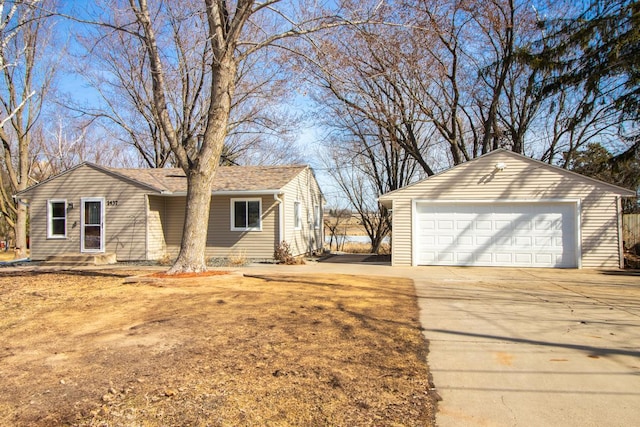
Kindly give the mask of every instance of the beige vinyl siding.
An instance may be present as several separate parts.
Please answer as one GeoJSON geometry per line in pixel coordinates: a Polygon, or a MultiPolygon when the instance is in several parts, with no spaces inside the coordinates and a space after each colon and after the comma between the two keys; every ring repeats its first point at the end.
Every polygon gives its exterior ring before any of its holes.
{"type": "Polygon", "coordinates": [[[619,240],[617,206],[617,197],[625,191],[562,170],[524,159],[506,152],[499,152],[459,166],[446,172],[384,196],[380,200],[393,202],[393,265],[412,265],[412,200],[448,201],[465,200],[490,201],[495,200],[507,201],[530,200],[580,200],[580,211],[582,266],[587,268],[606,267],[619,267],[619,240]],[[496,171],[495,164],[503,161],[507,167],[502,171],[496,171]]]}
{"type": "MultiPolygon", "coordinates": [[[[273,258],[274,249],[277,242],[278,210],[278,204],[272,195],[263,196],[246,194],[242,196],[212,196],[210,216],[208,224],[206,257],[225,257],[242,254],[248,258],[263,259],[269,259],[273,258]],[[260,231],[231,231],[231,199],[241,200],[256,199],[261,199],[261,223],[262,227],[260,231]]],[[[172,256],[177,256],[180,245],[185,212],[186,197],[168,197],[166,201],[166,207],[165,236],[168,253],[172,256]]]]}
{"type": "Polygon", "coordinates": [[[105,252],[116,254],[118,260],[144,260],[146,255],[146,208],[145,189],[85,165],[33,188],[23,195],[29,200],[30,222],[31,257],[35,260],[42,260],[51,255],[63,253],[79,253],[81,249],[81,198],[104,198],[104,224],[105,252]],[[67,238],[47,239],[47,201],[51,199],[64,199],[74,207],[67,212],[67,238]],[[107,201],[118,202],[109,205],[107,201]]]}
{"type": "Polygon", "coordinates": [[[322,210],[323,204],[323,200],[321,191],[311,169],[306,168],[283,188],[284,193],[283,197],[284,203],[284,229],[283,240],[290,244],[292,255],[296,256],[321,250],[323,247],[323,228],[322,223],[319,228],[314,228],[314,206],[319,206],[322,210]],[[294,219],[294,202],[300,202],[301,206],[301,213],[302,226],[299,230],[295,228],[294,219]]]}
{"type": "Polygon", "coordinates": [[[407,266],[412,264],[412,231],[413,227],[411,213],[411,199],[397,199],[393,200],[392,221],[392,265],[407,266]]]}
{"type": "Polygon", "coordinates": [[[183,197],[166,197],[165,202],[164,229],[164,235],[167,253],[173,257],[177,256],[180,246],[184,223],[186,202],[186,197],[182,196],[183,197]]]}
{"type": "Polygon", "coordinates": [[[166,253],[166,245],[163,227],[165,220],[165,204],[166,198],[149,195],[148,200],[147,229],[147,259],[154,260],[162,258],[166,253]]]}

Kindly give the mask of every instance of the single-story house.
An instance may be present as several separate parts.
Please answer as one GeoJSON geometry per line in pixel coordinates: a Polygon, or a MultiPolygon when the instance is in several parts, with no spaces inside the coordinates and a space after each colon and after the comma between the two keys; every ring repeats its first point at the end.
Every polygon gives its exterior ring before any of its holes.
{"type": "Polygon", "coordinates": [[[505,150],[500,149],[380,197],[380,202],[392,210],[392,266],[428,265],[586,268],[621,268],[624,263],[621,232],[621,198],[636,195],[632,191],[606,183],[505,150]]]}
{"type": "MultiPolygon", "coordinates": [[[[16,196],[29,202],[31,258],[38,261],[62,253],[115,253],[118,260],[157,260],[166,256],[175,257],[179,251],[185,215],[187,183],[185,173],[180,169],[129,169],[104,167],[85,162],[20,192],[16,196]]],[[[289,165],[285,166],[221,166],[216,173],[213,185],[206,251],[206,257],[225,257],[242,254],[248,258],[272,259],[275,247],[282,241],[289,243],[293,256],[320,250],[324,247],[322,216],[324,197],[312,171],[308,166],[289,165]]]]}

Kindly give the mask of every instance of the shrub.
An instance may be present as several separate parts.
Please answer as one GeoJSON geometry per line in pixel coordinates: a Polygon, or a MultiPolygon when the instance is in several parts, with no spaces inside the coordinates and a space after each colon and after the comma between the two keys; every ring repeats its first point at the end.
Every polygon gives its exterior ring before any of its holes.
{"type": "Polygon", "coordinates": [[[289,265],[302,264],[305,262],[301,259],[299,260],[292,256],[290,246],[286,241],[282,241],[279,245],[277,245],[274,251],[274,259],[277,261],[289,265]]]}
{"type": "Polygon", "coordinates": [[[165,253],[164,255],[157,260],[158,264],[162,266],[168,266],[173,264],[173,259],[170,255],[165,253]]]}
{"type": "Polygon", "coordinates": [[[276,246],[274,252],[274,256],[273,254],[275,260],[282,263],[289,264],[292,258],[293,258],[291,254],[290,245],[286,241],[282,241],[279,245],[276,246]]]}
{"type": "Polygon", "coordinates": [[[248,264],[248,259],[244,250],[241,250],[237,252],[230,253],[228,257],[228,262],[230,266],[237,266],[235,267],[243,266],[248,264]]]}

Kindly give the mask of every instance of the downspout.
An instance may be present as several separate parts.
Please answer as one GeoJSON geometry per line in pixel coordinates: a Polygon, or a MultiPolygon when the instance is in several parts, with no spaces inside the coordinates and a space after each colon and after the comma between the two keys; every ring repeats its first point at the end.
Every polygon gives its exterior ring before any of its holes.
{"type": "Polygon", "coordinates": [[[623,219],[622,204],[621,196],[617,196],[616,199],[617,219],[618,239],[619,269],[625,269],[624,245],[623,238],[624,240],[623,231],[623,227],[624,223],[623,219]]]}
{"type": "Polygon", "coordinates": [[[15,203],[20,204],[27,207],[28,209],[30,206],[30,201],[29,203],[28,199],[23,199],[16,195],[13,195],[11,196],[15,203]]]}
{"type": "Polygon", "coordinates": [[[150,219],[150,203],[149,194],[146,194],[145,197],[145,261],[149,261],[150,236],[149,237],[150,231],[149,229],[150,225],[149,223],[150,219]]]}
{"type": "Polygon", "coordinates": [[[284,203],[283,199],[281,199],[279,194],[274,193],[274,199],[278,204],[278,240],[277,245],[285,241],[284,226],[284,203]]]}

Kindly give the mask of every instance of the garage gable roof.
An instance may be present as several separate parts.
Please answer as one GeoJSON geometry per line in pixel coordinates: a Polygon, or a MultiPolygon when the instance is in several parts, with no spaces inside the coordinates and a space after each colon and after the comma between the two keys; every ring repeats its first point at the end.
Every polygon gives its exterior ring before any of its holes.
{"type": "MultiPolygon", "coordinates": [[[[450,168],[417,182],[380,196],[379,201],[384,205],[389,207],[394,199],[407,197],[410,193],[442,184],[444,179],[453,174],[458,174],[466,177],[465,170],[477,172],[478,166],[483,167],[482,163],[486,164],[484,171],[485,179],[478,183],[485,183],[490,181],[494,175],[502,171],[497,166],[504,167],[504,171],[508,174],[510,161],[523,162],[530,166],[529,171],[540,169],[554,173],[566,180],[574,181],[593,186],[607,192],[626,197],[632,197],[637,194],[633,191],[592,178],[552,165],[522,155],[505,149],[498,149],[477,158],[450,168]],[[499,166],[498,163],[505,163],[499,166]]],[[[513,179],[527,179],[528,175],[518,175],[513,179]]],[[[482,194],[477,196],[481,198],[482,194]]]]}

